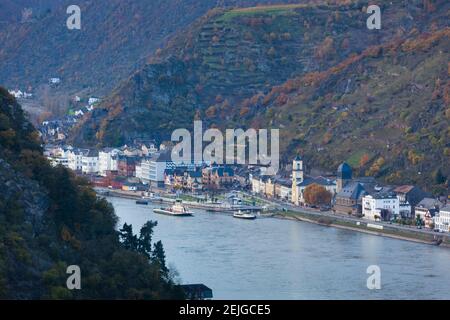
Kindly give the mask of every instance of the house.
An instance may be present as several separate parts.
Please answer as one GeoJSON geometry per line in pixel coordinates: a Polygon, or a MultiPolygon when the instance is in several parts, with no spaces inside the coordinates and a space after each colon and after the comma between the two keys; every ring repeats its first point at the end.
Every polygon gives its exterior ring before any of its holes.
{"type": "Polygon", "coordinates": [[[107,172],[110,171],[117,171],[118,169],[118,158],[117,156],[119,155],[120,151],[119,149],[109,148],[105,148],[100,151],[99,152],[99,174],[102,176],[106,176],[107,172]]]}
{"type": "Polygon", "coordinates": [[[90,107],[91,106],[95,104],[100,101],[100,99],[93,97],[92,97],[88,99],[88,103],[90,107]]]}
{"type": "Polygon", "coordinates": [[[434,218],[437,213],[439,213],[439,209],[444,206],[443,205],[440,201],[432,198],[427,197],[422,200],[418,203],[414,209],[416,218],[421,220],[426,228],[433,228],[434,218]]]}
{"type": "Polygon", "coordinates": [[[399,217],[399,200],[396,194],[392,192],[387,193],[381,192],[377,192],[377,193],[365,195],[362,199],[362,210],[363,218],[366,219],[376,221],[382,220],[383,221],[390,221],[394,217],[399,217]]]}
{"type": "Polygon", "coordinates": [[[164,184],[169,187],[176,189],[181,189],[186,187],[186,179],[185,175],[186,171],[186,168],[180,167],[175,167],[177,168],[170,169],[166,169],[164,172],[164,184]]]}
{"type": "Polygon", "coordinates": [[[74,149],[67,152],[68,163],[68,167],[72,170],[78,172],[82,172],[83,157],[84,155],[89,153],[89,149],[74,149]]]}
{"type": "Polygon", "coordinates": [[[275,198],[275,181],[273,177],[271,176],[269,176],[265,178],[265,186],[264,195],[269,198],[275,198]]]}
{"type": "Polygon", "coordinates": [[[264,194],[265,192],[265,183],[262,178],[257,175],[250,174],[250,180],[252,188],[252,193],[255,194],[264,194]]]}
{"type": "Polygon", "coordinates": [[[82,173],[85,174],[97,174],[99,169],[98,166],[98,162],[99,160],[98,155],[98,151],[96,150],[92,150],[92,149],[82,156],[82,173]]]}
{"type": "Polygon", "coordinates": [[[396,194],[399,199],[400,207],[400,216],[403,218],[414,218],[414,209],[417,204],[422,200],[429,195],[418,187],[411,185],[403,185],[397,187],[393,190],[396,194]]]}
{"type": "Polygon", "coordinates": [[[135,177],[136,165],[137,164],[139,159],[136,157],[123,155],[119,155],[118,157],[117,164],[118,173],[120,176],[129,177],[135,177]]]}
{"type": "Polygon", "coordinates": [[[68,158],[66,157],[47,157],[47,158],[50,162],[50,164],[54,167],[60,166],[60,165],[68,168],[69,166],[68,158]]]}
{"type": "Polygon", "coordinates": [[[290,200],[292,196],[291,194],[292,190],[292,184],[291,180],[287,179],[278,178],[275,182],[275,197],[282,200],[289,201],[291,201],[290,200]]]}
{"type": "Polygon", "coordinates": [[[219,188],[228,186],[232,185],[234,178],[234,171],[231,167],[225,166],[220,166],[214,165],[211,167],[207,167],[202,170],[202,184],[206,187],[213,185],[219,188]]]}
{"type": "Polygon", "coordinates": [[[437,230],[440,232],[450,232],[450,205],[448,205],[441,208],[440,208],[439,212],[436,216],[435,214],[434,224],[435,230],[437,230]]]}
{"type": "Polygon", "coordinates": [[[135,177],[141,181],[142,181],[142,166],[140,161],[138,161],[135,166],[135,177]]]}
{"type": "Polygon", "coordinates": [[[59,84],[61,83],[61,79],[56,77],[52,78],[50,78],[49,81],[50,84],[55,84],[53,85],[59,84]]]}
{"type": "Polygon", "coordinates": [[[203,188],[203,177],[202,170],[198,169],[196,170],[192,170],[188,171],[185,173],[186,181],[186,187],[193,192],[198,192],[202,190],[203,188]]]}

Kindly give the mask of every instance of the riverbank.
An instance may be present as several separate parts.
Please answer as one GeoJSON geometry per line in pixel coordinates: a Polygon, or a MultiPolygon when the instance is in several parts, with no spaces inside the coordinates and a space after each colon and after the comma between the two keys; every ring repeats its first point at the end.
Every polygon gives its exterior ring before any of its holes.
{"type": "MultiPolygon", "coordinates": [[[[373,235],[389,237],[394,239],[439,246],[447,248],[450,248],[450,236],[440,233],[426,233],[413,229],[409,230],[401,229],[393,225],[386,226],[373,223],[366,221],[350,221],[343,217],[326,215],[319,212],[315,213],[309,213],[301,211],[295,211],[289,210],[287,211],[274,211],[268,214],[264,214],[265,217],[269,217],[281,219],[287,219],[317,224],[322,226],[339,228],[373,235]]],[[[99,194],[104,195],[129,199],[134,200],[142,199],[142,192],[115,190],[105,190],[106,194],[99,192],[99,194]]],[[[213,204],[205,204],[189,202],[185,202],[187,206],[198,209],[217,212],[221,211],[229,213],[230,211],[213,204]]],[[[148,200],[154,203],[161,203],[170,204],[176,200],[162,197],[157,201],[148,200]]]]}
{"type": "Polygon", "coordinates": [[[301,212],[286,211],[288,212],[273,212],[270,216],[274,218],[285,219],[312,223],[328,227],[332,227],[370,234],[379,236],[383,236],[395,239],[433,245],[438,245],[446,248],[450,248],[450,236],[439,233],[433,234],[424,233],[420,233],[414,230],[400,230],[394,226],[389,227],[376,225],[369,222],[359,222],[359,224],[343,220],[336,217],[331,218],[326,216],[315,215],[301,212]],[[383,227],[379,229],[374,227],[383,227]]]}

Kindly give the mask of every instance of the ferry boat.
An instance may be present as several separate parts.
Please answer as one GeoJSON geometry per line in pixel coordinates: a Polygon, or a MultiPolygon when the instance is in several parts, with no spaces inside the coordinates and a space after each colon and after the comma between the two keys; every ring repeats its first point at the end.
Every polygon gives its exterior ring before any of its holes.
{"type": "Polygon", "coordinates": [[[255,213],[254,213],[250,210],[239,210],[233,214],[233,217],[236,218],[249,220],[253,220],[257,217],[255,213]]]}
{"type": "Polygon", "coordinates": [[[153,209],[154,214],[155,213],[173,216],[192,216],[194,212],[189,211],[186,207],[182,205],[182,201],[180,200],[176,200],[175,204],[170,207],[162,208],[157,208],[153,209]]]}

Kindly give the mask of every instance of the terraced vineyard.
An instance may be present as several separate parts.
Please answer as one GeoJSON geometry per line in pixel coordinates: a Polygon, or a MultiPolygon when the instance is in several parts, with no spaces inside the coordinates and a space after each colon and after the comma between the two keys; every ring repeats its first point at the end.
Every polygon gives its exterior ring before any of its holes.
{"type": "Polygon", "coordinates": [[[282,157],[286,162],[299,151],[313,160],[317,166],[326,169],[341,161],[348,160],[357,168],[362,161],[361,174],[375,174],[397,182],[404,175],[398,171],[398,167],[410,165],[409,172],[425,169],[428,173],[422,182],[429,181],[436,170],[445,170],[442,160],[448,147],[442,137],[447,129],[438,125],[433,137],[443,143],[435,143],[433,148],[424,148],[430,145],[420,140],[410,154],[394,156],[386,145],[397,145],[397,149],[404,148],[405,130],[419,131],[428,120],[419,125],[411,116],[405,123],[407,106],[414,102],[409,90],[416,90],[414,75],[426,80],[418,86],[427,89],[427,94],[414,101],[421,101],[422,107],[413,112],[425,112],[429,90],[439,81],[441,93],[432,101],[442,120],[446,101],[444,89],[448,82],[445,62],[432,59],[428,52],[448,52],[446,36],[437,42],[435,36],[449,26],[448,2],[436,0],[433,8],[419,1],[385,3],[382,7],[383,17],[383,29],[371,31],[366,28],[366,1],[357,1],[341,5],[303,5],[269,6],[229,10],[215,9],[197,21],[187,30],[174,36],[164,48],[158,49],[147,65],[125,82],[88,118],[74,131],[73,139],[79,143],[118,145],[138,137],[168,140],[175,128],[191,128],[194,119],[202,119],[209,126],[222,128],[237,127],[276,127],[282,129],[283,135],[282,157]],[[401,48],[423,41],[428,50],[413,49],[407,53],[401,48]],[[438,161],[420,155],[427,152],[436,152],[438,161]],[[395,81],[388,77],[390,73],[400,75],[395,81]],[[354,114],[354,108],[361,109],[362,114],[354,114]],[[400,106],[393,112],[392,104],[400,106]],[[414,165],[408,162],[407,158],[413,159],[414,165]]]}

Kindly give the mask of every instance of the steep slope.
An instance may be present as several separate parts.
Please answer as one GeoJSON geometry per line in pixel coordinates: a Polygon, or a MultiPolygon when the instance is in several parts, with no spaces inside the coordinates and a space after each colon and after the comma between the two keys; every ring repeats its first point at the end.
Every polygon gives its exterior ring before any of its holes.
{"type": "MultiPolygon", "coordinates": [[[[145,59],[156,49],[163,44],[164,39],[175,31],[180,30],[218,4],[226,6],[274,2],[267,0],[226,0],[222,1],[212,0],[154,0],[150,1],[122,0],[107,0],[100,1],[82,0],[75,3],[81,7],[81,30],[70,30],[66,29],[67,8],[74,1],[58,0],[53,10],[36,12],[26,23],[0,23],[0,83],[10,88],[22,88],[30,91],[48,82],[50,77],[60,77],[62,82],[57,91],[73,93],[85,90],[89,93],[100,95],[108,93],[120,81],[145,64],[145,59]]],[[[40,1],[30,0],[21,0],[20,2],[3,3],[6,15],[18,16],[25,7],[35,8],[40,1]]],[[[56,1],[47,0],[52,4],[56,1]]]]}
{"type": "MultiPolygon", "coordinates": [[[[128,249],[125,243],[119,242],[119,235],[115,228],[117,220],[112,207],[104,200],[98,199],[92,189],[83,181],[75,177],[65,167],[52,168],[42,155],[36,132],[26,119],[20,107],[4,88],[0,88],[0,184],[3,188],[0,194],[0,299],[170,299],[183,297],[166,272],[160,258],[146,256],[147,252],[128,249]],[[66,268],[70,265],[78,265],[81,269],[82,290],[69,291],[66,286],[66,268]]],[[[151,247],[151,232],[145,243],[151,247]]]]}
{"type": "Polygon", "coordinates": [[[378,31],[368,31],[366,25],[365,1],[341,5],[295,5],[212,11],[200,19],[186,32],[175,38],[163,49],[157,52],[148,65],[125,82],[89,117],[74,132],[73,139],[79,143],[118,145],[139,137],[148,137],[160,140],[168,139],[173,129],[191,127],[194,118],[201,119],[212,127],[281,127],[283,160],[287,162],[296,152],[303,152],[320,169],[331,169],[344,160],[348,160],[361,173],[385,178],[390,182],[417,182],[437,192],[446,191],[445,179],[449,176],[448,155],[448,66],[448,39],[449,3],[445,1],[409,1],[383,4],[383,28],[378,31]]]}
{"type": "Polygon", "coordinates": [[[450,46],[450,27],[432,32],[416,35],[405,41],[396,40],[384,45],[369,48],[359,55],[353,56],[338,65],[323,72],[310,73],[302,77],[288,81],[261,98],[262,105],[256,106],[248,102],[242,108],[249,108],[250,112],[240,118],[240,122],[256,123],[262,126],[281,128],[282,154],[290,157],[299,152],[305,154],[308,162],[322,168],[336,168],[341,161],[348,161],[360,175],[383,177],[388,183],[417,183],[438,194],[448,192],[448,178],[450,174],[450,66],[449,62],[450,46]]]}
{"type": "Polygon", "coordinates": [[[39,17],[55,7],[60,0],[2,0],[0,3],[0,27],[9,23],[25,22],[28,19],[35,17],[39,17]]]}
{"type": "MultiPolygon", "coordinates": [[[[383,29],[370,32],[366,27],[366,2],[348,1],[343,5],[298,5],[272,6],[227,10],[214,10],[194,23],[190,29],[173,38],[165,49],[158,50],[148,65],[124,82],[72,135],[77,143],[116,145],[127,142],[136,137],[149,137],[159,139],[167,139],[173,129],[183,127],[189,128],[195,115],[212,125],[227,124],[250,112],[250,108],[240,108],[239,103],[257,94],[261,96],[271,91],[273,86],[281,84],[287,80],[310,72],[326,70],[342,61],[354,53],[358,54],[368,47],[386,42],[395,37],[407,37],[410,32],[424,32],[432,27],[439,28],[448,22],[448,5],[445,0],[434,3],[445,10],[429,12],[421,1],[395,2],[383,5],[383,29]]],[[[255,105],[261,104],[256,95],[251,102],[255,105]]]]}

